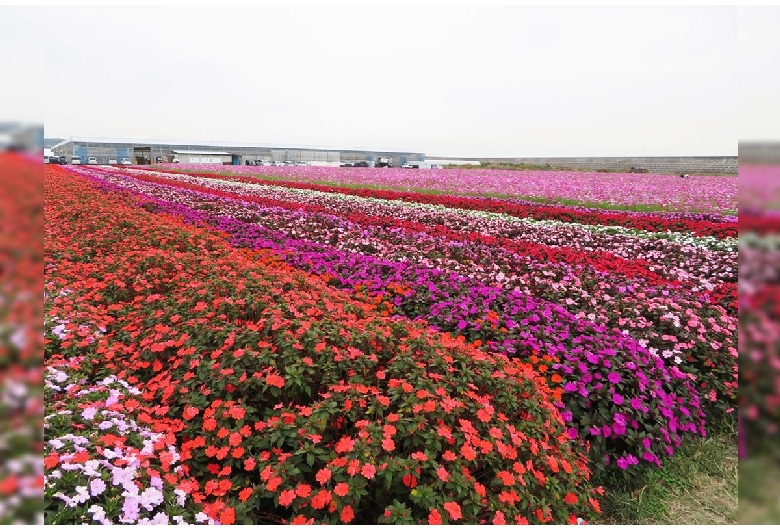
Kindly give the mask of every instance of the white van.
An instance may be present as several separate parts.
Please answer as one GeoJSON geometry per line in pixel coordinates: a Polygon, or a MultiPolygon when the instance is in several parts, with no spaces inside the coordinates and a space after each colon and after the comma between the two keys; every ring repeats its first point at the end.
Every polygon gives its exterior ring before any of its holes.
{"type": "Polygon", "coordinates": [[[98,163],[97,158],[93,156],[88,158],[88,164],[92,164],[95,165],[98,163]]]}
{"type": "Polygon", "coordinates": [[[117,163],[117,159],[112,157],[113,158],[109,158],[108,163],[110,165],[116,165],[117,163]]]}
{"type": "Polygon", "coordinates": [[[130,159],[128,158],[122,158],[121,163],[121,164],[126,165],[132,165],[132,163],[130,159]]]}
{"type": "Polygon", "coordinates": [[[69,162],[73,165],[77,165],[81,164],[81,160],[79,157],[75,156],[71,157],[71,162],[69,162]]]}

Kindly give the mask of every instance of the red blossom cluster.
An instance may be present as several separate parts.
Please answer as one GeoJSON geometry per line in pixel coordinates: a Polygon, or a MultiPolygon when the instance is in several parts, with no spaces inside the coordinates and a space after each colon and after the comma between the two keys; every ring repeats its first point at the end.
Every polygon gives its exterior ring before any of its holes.
{"type": "Polygon", "coordinates": [[[191,495],[207,516],[220,522],[335,523],[393,523],[460,522],[469,524],[546,522],[573,523],[598,513],[600,489],[591,487],[585,448],[570,438],[545,377],[524,362],[499,358],[407,319],[379,315],[375,307],[329,287],[323,279],[293,270],[268,252],[232,248],[223,235],[137,208],[129,195],[99,192],[86,180],[56,168],[46,168],[46,290],[59,293],[48,311],[51,319],[67,320],[60,335],[46,335],[51,359],[85,356],[80,370],[88,381],[111,374],[141,389],[139,397],[123,401],[123,410],[136,410],[138,421],[176,438],[184,474],[192,480],[191,495]]]}

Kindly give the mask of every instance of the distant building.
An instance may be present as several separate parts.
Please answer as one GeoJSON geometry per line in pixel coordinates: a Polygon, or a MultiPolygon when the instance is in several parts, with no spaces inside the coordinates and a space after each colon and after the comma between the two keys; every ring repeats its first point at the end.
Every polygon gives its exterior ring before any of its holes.
{"type": "Polygon", "coordinates": [[[313,165],[337,165],[341,163],[372,162],[380,157],[387,157],[393,160],[393,166],[398,167],[411,161],[425,160],[424,153],[377,150],[365,150],[313,147],[279,146],[245,143],[193,143],[158,140],[132,139],[112,139],[81,137],[73,137],[62,141],[51,147],[53,155],[64,156],[69,160],[74,156],[86,161],[90,157],[96,157],[99,164],[107,164],[110,159],[121,160],[128,157],[134,165],[177,162],[186,163],[218,163],[232,165],[242,165],[259,160],[283,162],[288,161],[296,163],[301,162],[313,165]]]}

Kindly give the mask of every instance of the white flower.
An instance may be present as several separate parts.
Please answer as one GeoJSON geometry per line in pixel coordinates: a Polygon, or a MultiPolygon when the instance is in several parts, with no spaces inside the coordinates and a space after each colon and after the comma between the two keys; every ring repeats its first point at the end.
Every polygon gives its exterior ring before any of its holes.
{"type": "Polygon", "coordinates": [[[182,507],[185,505],[186,498],[187,494],[185,491],[178,489],[174,489],[174,494],[176,495],[177,499],[177,504],[182,507]]]}
{"type": "Polygon", "coordinates": [[[73,497],[74,502],[80,504],[86,501],[91,497],[88,491],[86,486],[77,486],[76,489],[77,495],[73,497]]]}
{"type": "Polygon", "coordinates": [[[141,505],[148,511],[152,511],[154,507],[155,507],[162,503],[164,499],[162,492],[155,488],[147,488],[141,493],[140,500],[141,505]]]}
{"type": "Polygon", "coordinates": [[[100,479],[95,479],[90,482],[90,491],[93,497],[102,494],[106,490],[106,486],[104,481],[100,479]]]}
{"type": "Polygon", "coordinates": [[[97,522],[103,523],[106,519],[106,515],[105,511],[103,507],[98,505],[93,505],[86,511],[93,514],[93,520],[97,522]]]}
{"type": "Polygon", "coordinates": [[[151,519],[150,524],[159,525],[167,525],[169,524],[169,520],[168,516],[164,513],[160,513],[155,516],[155,517],[151,519]]]}

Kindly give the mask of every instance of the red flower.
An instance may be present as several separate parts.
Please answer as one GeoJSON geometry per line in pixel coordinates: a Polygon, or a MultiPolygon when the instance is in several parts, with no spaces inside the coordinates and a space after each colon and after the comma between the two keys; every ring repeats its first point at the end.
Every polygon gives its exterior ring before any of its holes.
{"type": "Polygon", "coordinates": [[[432,509],[428,517],[428,521],[430,525],[441,525],[442,523],[442,519],[441,515],[437,509],[432,509]]]}
{"type": "Polygon", "coordinates": [[[354,513],[352,508],[349,504],[343,508],[341,512],[340,519],[343,523],[347,523],[351,522],[354,518],[354,513]]]}
{"type": "Polygon", "coordinates": [[[506,523],[503,512],[499,511],[496,511],[493,520],[493,524],[496,525],[505,525],[506,523]]]}
{"type": "Polygon", "coordinates": [[[473,486],[476,492],[479,496],[484,497],[486,494],[486,490],[485,486],[478,482],[474,482],[473,486]]]}
{"type": "Polygon", "coordinates": [[[502,481],[505,486],[511,486],[515,484],[515,480],[513,475],[506,471],[501,471],[496,474],[496,477],[502,481]]]}
{"type": "Polygon", "coordinates": [[[412,488],[416,486],[417,484],[417,480],[414,476],[410,474],[407,474],[403,476],[402,481],[406,486],[412,488]]]}
{"type": "Polygon", "coordinates": [[[499,495],[499,501],[512,505],[519,501],[520,499],[517,493],[512,490],[507,491],[502,491],[499,495]]]}
{"type": "Polygon", "coordinates": [[[331,494],[325,490],[320,490],[312,499],[311,504],[314,509],[321,509],[328,505],[332,498],[331,494]]]}
{"type": "Polygon", "coordinates": [[[461,507],[455,502],[446,502],[443,506],[448,513],[451,519],[454,521],[458,520],[462,518],[461,507]]]}
{"type": "Polygon", "coordinates": [[[219,520],[221,525],[232,525],[235,521],[235,510],[229,506],[220,512],[219,520]]]}
{"type": "Polygon", "coordinates": [[[246,501],[251,495],[253,491],[253,488],[249,487],[247,487],[242,490],[239,494],[239,498],[242,502],[246,502],[246,501]]]}
{"type": "Polygon", "coordinates": [[[419,452],[412,453],[411,456],[412,459],[420,461],[427,461],[428,459],[427,455],[425,453],[421,452],[417,451],[419,452]]]}
{"type": "Polygon", "coordinates": [[[285,384],[285,381],[283,377],[277,374],[269,374],[265,379],[266,383],[272,386],[279,388],[283,388],[285,384]]]}
{"type": "Polygon", "coordinates": [[[295,525],[311,525],[314,523],[314,519],[312,518],[307,519],[305,515],[299,515],[293,519],[290,523],[290,524],[295,525]]]}
{"type": "Polygon", "coordinates": [[[578,502],[578,498],[574,493],[570,492],[565,495],[564,500],[566,503],[572,505],[577,503],[578,502]]]}
{"type": "Polygon", "coordinates": [[[185,406],[185,407],[182,414],[183,419],[188,420],[192,419],[194,417],[198,414],[199,410],[198,408],[190,406],[185,406]]]}
{"type": "Polygon", "coordinates": [[[442,458],[447,461],[453,461],[457,459],[457,457],[452,451],[448,450],[442,454],[442,458]]]}
{"type": "Polygon", "coordinates": [[[374,465],[370,464],[367,463],[362,466],[361,475],[368,479],[372,479],[375,475],[376,471],[376,467],[374,465]]]}
{"type": "Polygon", "coordinates": [[[466,442],[462,447],[460,452],[465,459],[469,461],[473,461],[476,459],[477,453],[471,445],[466,442]]]}
{"type": "Polygon", "coordinates": [[[388,438],[384,438],[382,442],[382,448],[385,450],[389,452],[394,450],[395,448],[395,443],[392,439],[388,438]]]}
{"type": "Polygon", "coordinates": [[[311,493],[312,489],[308,484],[299,484],[296,488],[295,492],[296,492],[297,496],[303,498],[308,498],[311,493]]]}
{"type": "Polygon", "coordinates": [[[229,442],[231,446],[236,447],[240,445],[242,440],[242,437],[240,433],[235,432],[229,435],[229,442]]]}
{"type": "Polygon", "coordinates": [[[342,482],[335,485],[334,492],[337,496],[342,497],[348,494],[349,490],[349,485],[345,483],[342,482]]]}
{"type": "Polygon", "coordinates": [[[344,435],[335,446],[335,451],[338,453],[343,453],[352,451],[354,447],[354,440],[344,435]]]}
{"type": "Polygon", "coordinates": [[[56,466],[59,462],[59,454],[56,452],[51,452],[48,456],[44,458],[44,465],[46,469],[50,469],[56,466]]]}
{"type": "Polygon", "coordinates": [[[443,481],[444,482],[448,482],[450,476],[446,469],[445,469],[441,466],[437,468],[436,472],[439,479],[443,481]]]}
{"type": "Polygon", "coordinates": [[[251,457],[244,460],[244,469],[247,471],[252,471],[256,466],[256,462],[254,458],[251,457]]]}
{"type": "Polygon", "coordinates": [[[315,479],[322,485],[324,485],[330,478],[332,473],[329,469],[325,468],[324,468],[317,472],[315,479]]]}
{"type": "Polygon", "coordinates": [[[282,483],[282,479],[278,476],[274,476],[269,479],[266,485],[267,490],[273,492],[277,490],[278,488],[282,483]]]}
{"type": "Polygon", "coordinates": [[[293,501],[297,496],[294,490],[290,489],[281,492],[279,500],[279,504],[286,507],[291,505],[293,501]]]}

